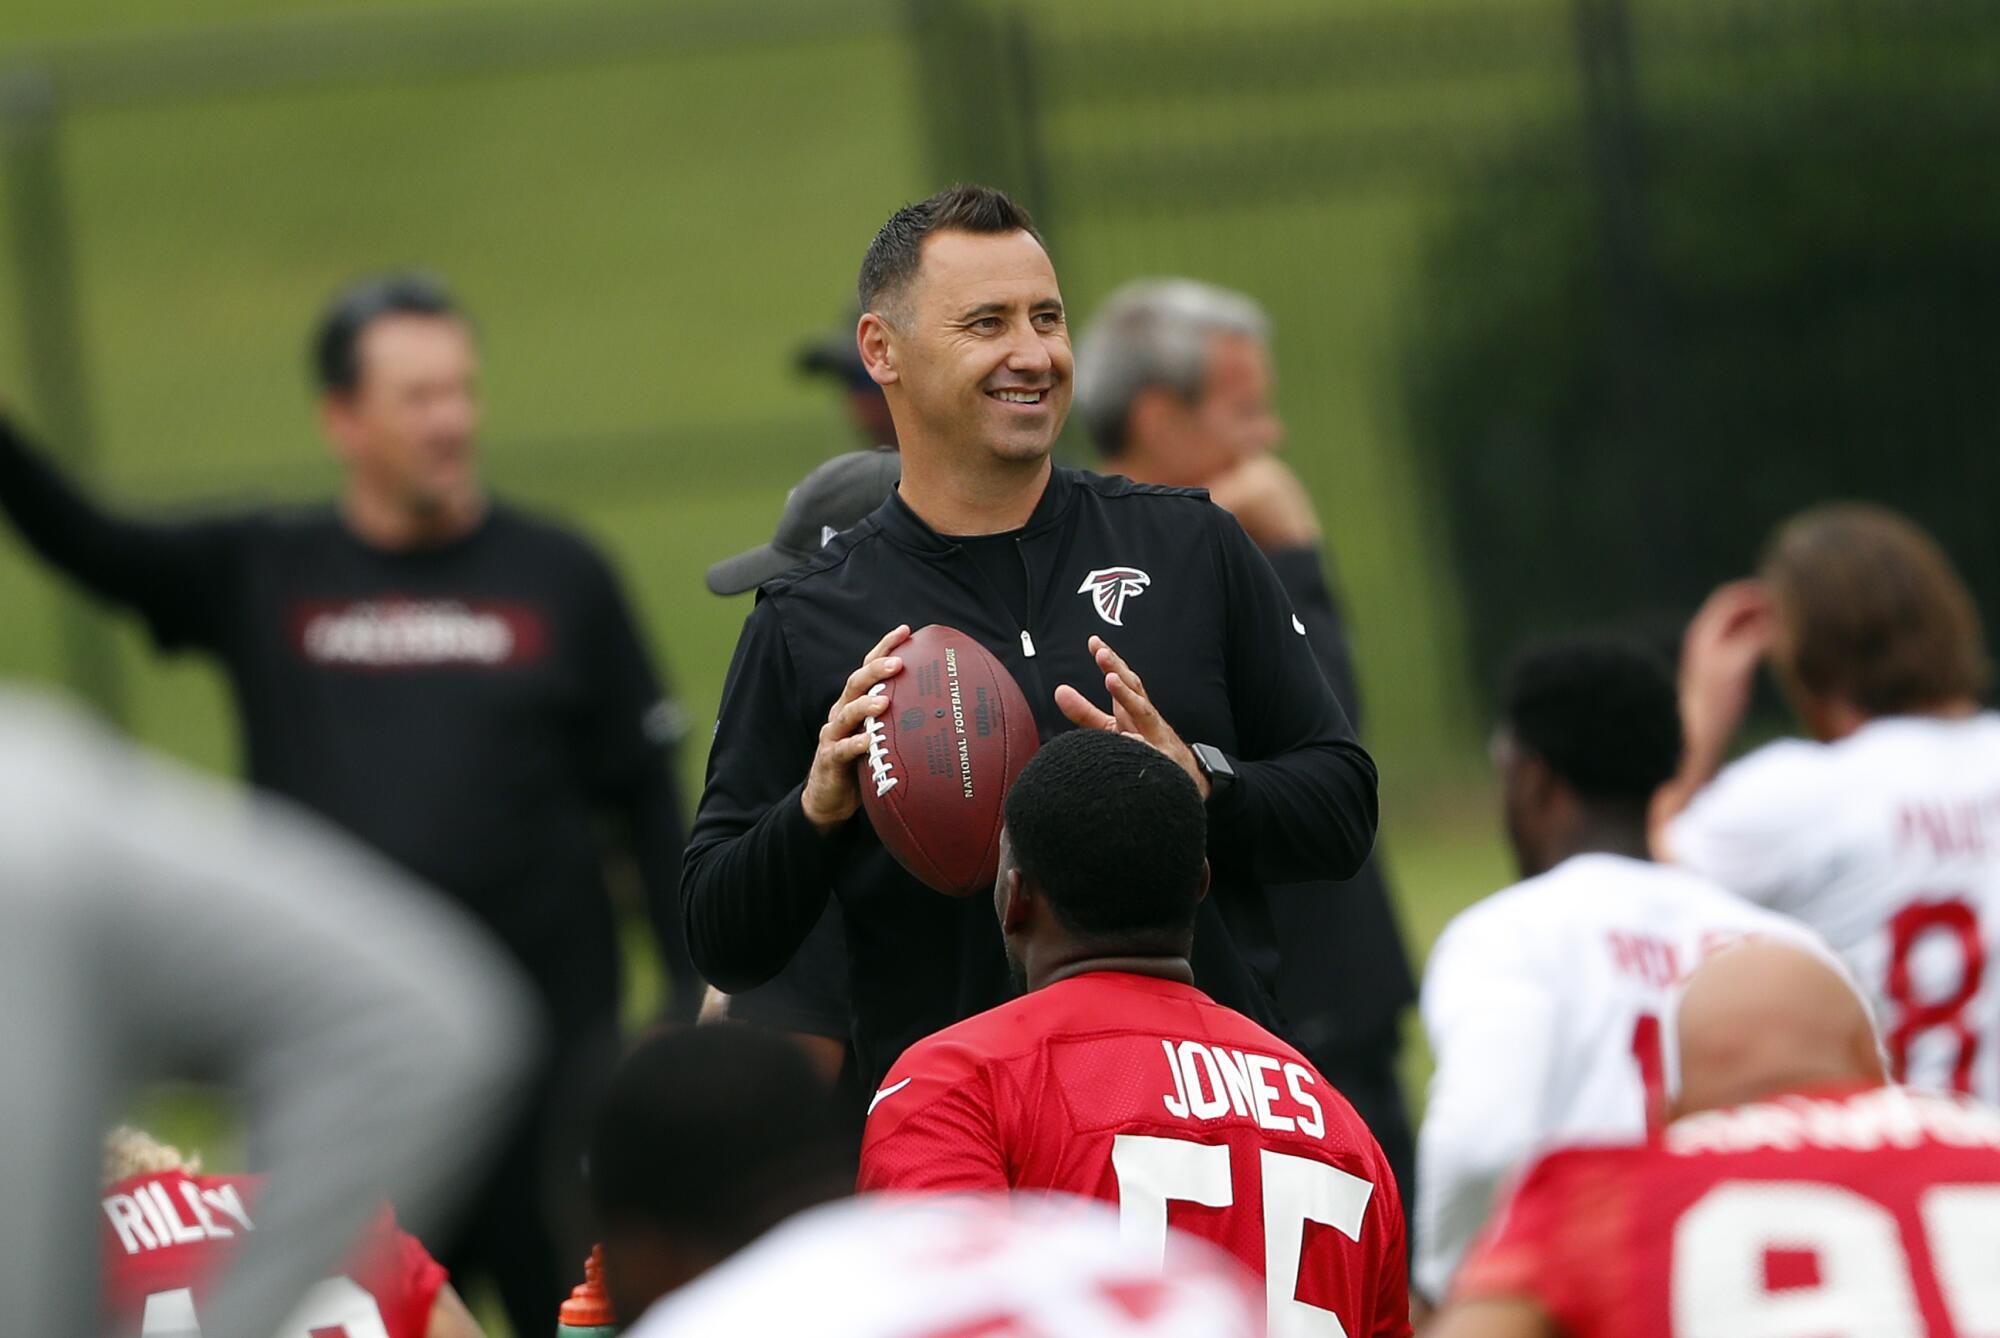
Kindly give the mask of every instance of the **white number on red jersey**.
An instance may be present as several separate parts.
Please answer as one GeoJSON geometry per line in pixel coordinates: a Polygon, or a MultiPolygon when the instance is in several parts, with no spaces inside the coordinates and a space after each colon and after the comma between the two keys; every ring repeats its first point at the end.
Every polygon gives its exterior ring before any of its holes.
{"type": "MultiPolygon", "coordinates": [[[[1681,1215],[1674,1228],[1671,1286],[1675,1338],[1922,1338],[1927,1330],[1916,1296],[1912,1264],[1893,1212],[1849,1187],[1807,1181],[1735,1181],[1717,1185],[1681,1215]]],[[[1919,1196],[1918,1209],[1932,1266],[1955,1331],[1967,1335],[2000,1334],[2000,1271],[1994,1264],[1992,1244],[2000,1239],[2000,1185],[1935,1186],[1919,1196]]]]}
{"type": "MultiPolygon", "coordinates": [[[[343,1276],[319,1281],[306,1295],[278,1331],[276,1338],[390,1338],[375,1297],[349,1278],[343,1276]]],[[[147,1296],[141,1326],[141,1338],[201,1338],[190,1288],[180,1288],[147,1296]]]]}
{"type": "MultiPolygon", "coordinates": [[[[1259,1154],[1265,1234],[1265,1265],[1270,1338],[1348,1338],[1348,1330],[1334,1313],[1296,1299],[1306,1222],[1331,1226],[1358,1243],[1374,1184],[1319,1161],[1263,1149],[1259,1154]]],[[[1116,1134],[1111,1161],[1119,1186],[1120,1227],[1125,1240],[1164,1260],[1167,1235],[1167,1205],[1172,1199],[1222,1209],[1234,1202],[1230,1147],[1170,1137],[1116,1134]]]]}

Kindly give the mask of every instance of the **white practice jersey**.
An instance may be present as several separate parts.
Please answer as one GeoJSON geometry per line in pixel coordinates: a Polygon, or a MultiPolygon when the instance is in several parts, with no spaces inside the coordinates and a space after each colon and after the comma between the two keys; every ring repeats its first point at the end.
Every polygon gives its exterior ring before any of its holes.
{"type": "Polygon", "coordinates": [[[1610,854],[1584,854],[1482,900],[1453,919],[1439,939],[1426,965],[1420,1008],[1436,1063],[1418,1149],[1414,1282],[1424,1296],[1441,1300],[1460,1261],[1496,1206],[1508,1179],[1549,1143],[1627,1142],[1642,1139],[1667,1087],[1660,1029],[1675,987],[1709,954],[1749,935],[1777,937],[1826,954],[1811,932],[1685,870],[1610,854]]]}
{"type": "Polygon", "coordinates": [[[1016,1201],[1001,1195],[869,1195],[810,1210],[784,1224],[730,1260],[657,1303],[626,1331],[626,1338],[965,1338],[980,1334],[1000,1338],[1250,1338],[1264,1333],[1264,1287],[1221,1250],[1177,1231],[1148,1249],[1122,1240],[1118,1213],[1101,1204],[1062,1196],[1016,1201]]]}
{"type": "Polygon", "coordinates": [[[1668,828],[1667,845],[1674,860],[1815,929],[1840,953],[1871,999],[1895,1076],[1918,1088],[1969,1092],[2000,1103],[2000,985],[1991,966],[2000,947],[2000,715],[1988,713],[1965,719],[1894,717],[1876,720],[1837,744],[1779,741],[1726,768],[1668,828]]]}

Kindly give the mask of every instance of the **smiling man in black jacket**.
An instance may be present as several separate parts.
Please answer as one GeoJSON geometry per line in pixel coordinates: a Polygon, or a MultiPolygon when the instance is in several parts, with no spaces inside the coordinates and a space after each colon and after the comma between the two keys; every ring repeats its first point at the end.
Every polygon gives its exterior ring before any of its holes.
{"type": "Polygon", "coordinates": [[[1027,214],[1000,192],[959,186],[897,212],[876,236],[861,267],[858,345],[871,376],[885,388],[903,447],[898,494],[807,563],[765,586],[745,625],[725,687],[705,791],[687,849],[682,894],[694,962],[721,989],[742,989],[776,974],[835,895],[847,930],[858,1065],[871,1086],[910,1042],[1005,999],[1010,991],[1002,946],[982,900],[942,898],[901,871],[857,814],[861,724],[883,707],[867,690],[902,668],[893,651],[912,627],[943,621],[976,637],[1014,672],[1046,737],[1072,726],[1137,733],[1189,772],[1209,807],[1214,893],[1205,903],[1193,955],[1197,983],[1216,1000],[1267,1020],[1276,955],[1264,883],[1351,875],[1371,849],[1376,821],[1376,768],[1354,736],[1269,565],[1234,520],[1195,490],[1151,487],[1052,466],[1050,455],[1067,410],[1074,366],[1055,272],[1027,214]]]}

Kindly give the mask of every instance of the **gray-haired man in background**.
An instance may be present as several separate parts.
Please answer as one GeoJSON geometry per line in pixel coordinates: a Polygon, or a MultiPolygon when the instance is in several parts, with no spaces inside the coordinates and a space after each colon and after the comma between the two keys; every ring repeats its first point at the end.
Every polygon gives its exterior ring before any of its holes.
{"type": "MultiPolygon", "coordinates": [[[[1311,501],[1295,475],[1273,455],[1285,432],[1274,404],[1268,316],[1252,298],[1190,278],[1136,280],[1113,293],[1094,316],[1077,349],[1076,411],[1110,471],[1147,483],[1201,487],[1232,513],[1266,555],[1294,605],[1329,684],[1358,733],[1361,728],[1360,702],[1343,622],[1326,570],[1321,529],[1311,501]]],[[[1388,1156],[1407,1197],[1412,1191],[1413,1140],[1396,1073],[1401,1017],[1417,993],[1380,866],[1379,849],[1356,877],[1335,888],[1309,883],[1268,889],[1280,952],[1276,1000],[1298,1044],[1363,1117],[1388,1156]]]]}

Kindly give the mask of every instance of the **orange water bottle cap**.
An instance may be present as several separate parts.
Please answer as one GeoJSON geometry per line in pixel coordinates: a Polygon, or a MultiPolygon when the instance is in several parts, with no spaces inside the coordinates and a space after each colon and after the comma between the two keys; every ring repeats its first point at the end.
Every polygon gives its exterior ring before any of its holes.
{"type": "Polygon", "coordinates": [[[610,1331],[617,1323],[614,1311],[602,1282],[602,1246],[594,1246],[586,1262],[584,1281],[573,1288],[571,1295],[560,1307],[558,1333],[573,1329],[610,1331]]]}

